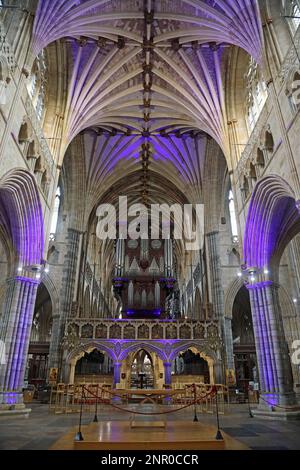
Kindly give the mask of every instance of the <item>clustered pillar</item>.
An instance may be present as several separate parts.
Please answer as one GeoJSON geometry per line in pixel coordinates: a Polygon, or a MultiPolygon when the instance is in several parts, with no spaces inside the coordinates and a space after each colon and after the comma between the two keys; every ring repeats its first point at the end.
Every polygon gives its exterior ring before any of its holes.
{"type": "Polygon", "coordinates": [[[23,277],[17,277],[8,281],[8,285],[3,310],[3,314],[0,329],[0,339],[4,343],[5,351],[5,364],[0,367],[0,406],[5,408],[13,406],[21,408],[24,407],[22,391],[24,380],[30,337],[32,323],[37,291],[39,282],[34,279],[23,277]]]}
{"type": "Polygon", "coordinates": [[[165,380],[164,378],[165,385],[169,388],[171,388],[172,382],[172,377],[171,373],[172,369],[172,363],[170,362],[164,362],[164,372],[165,380]]]}
{"type": "Polygon", "coordinates": [[[295,395],[293,389],[292,373],[287,343],[285,339],[281,312],[278,295],[278,287],[273,281],[264,281],[262,282],[248,284],[252,314],[257,357],[259,372],[261,396],[260,401],[260,407],[264,407],[272,405],[290,406],[295,404],[295,395]]]}
{"type": "MultiPolygon", "coordinates": [[[[226,321],[224,315],[224,296],[222,282],[222,277],[220,264],[219,241],[219,232],[215,231],[207,234],[207,242],[209,257],[209,261],[211,276],[211,293],[216,317],[219,323],[223,338],[225,338],[226,362],[227,369],[234,369],[233,346],[231,327],[231,322],[226,324],[226,321]]],[[[225,378],[223,372],[220,371],[219,383],[225,383],[225,378]]]]}

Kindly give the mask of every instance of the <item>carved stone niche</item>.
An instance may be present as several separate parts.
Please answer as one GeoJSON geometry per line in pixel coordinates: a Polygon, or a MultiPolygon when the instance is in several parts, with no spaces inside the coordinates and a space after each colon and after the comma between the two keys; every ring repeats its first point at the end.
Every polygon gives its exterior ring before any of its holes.
{"type": "Polygon", "coordinates": [[[68,326],[68,330],[67,328],[68,335],[76,335],[74,336],[79,337],[79,326],[75,323],[70,323],[68,326]]]}
{"type": "Polygon", "coordinates": [[[106,339],[107,337],[107,326],[104,324],[100,324],[96,326],[95,337],[95,338],[100,339],[106,339]]]}
{"type": "Polygon", "coordinates": [[[111,325],[109,331],[109,338],[112,339],[121,339],[121,327],[118,325],[111,325]]]}
{"type": "Polygon", "coordinates": [[[126,325],[124,328],[123,338],[126,339],[135,339],[135,327],[132,325],[126,325]]]}
{"type": "Polygon", "coordinates": [[[191,328],[187,325],[181,325],[179,329],[179,338],[182,339],[191,339],[191,328]]]}
{"type": "Polygon", "coordinates": [[[29,141],[31,137],[31,133],[30,128],[28,122],[24,119],[20,127],[19,133],[18,136],[18,140],[19,144],[23,144],[29,141]]]}
{"type": "Polygon", "coordinates": [[[93,338],[93,325],[89,324],[86,324],[82,326],[81,331],[81,338],[93,338]]]}
{"type": "Polygon", "coordinates": [[[207,327],[207,333],[208,337],[218,337],[218,328],[217,326],[212,324],[207,327]]]}
{"type": "Polygon", "coordinates": [[[193,327],[195,328],[193,329],[194,333],[194,339],[203,339],[205,336],[205,329],[203,325],[199,324],[193,327]]]}
{"type": "Polygon", "coordinates": [[[166,328],[166,339],[176,339],[177,337],[177,329],[175,325],[168,325],[166,328]]]}
{"type": "Polygon", "coordinates": [[[32,140],[29,144],[27,154],[27,159],[29,162],[30,170],[33,171],[34,171],[36,163],[36,161],[38,158],[39,157],[37,147],[35,140],[32,140]]]}
{"type": "Polygon", "coordinates": [[[157,324],[152,327],[152,339],[163,339],[163,327],[161,325],[157,324]]]}
{"type": "Polygon", "coordinates": [[[138,328],[138,339],[149,339],[149,327],[146,325],[140,325],[138,328]]]}

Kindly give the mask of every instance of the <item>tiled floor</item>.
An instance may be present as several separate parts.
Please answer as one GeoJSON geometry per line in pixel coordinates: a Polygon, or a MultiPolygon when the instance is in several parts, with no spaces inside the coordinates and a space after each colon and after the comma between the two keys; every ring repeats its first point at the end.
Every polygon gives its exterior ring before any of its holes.
{"type": "MultiPolygon", "coordinates": [[[[47,405],[31,404],[32,412],[28,418],[0,418],[0,449],[28,449],[45,450],[52,446],[57,439],[68,432],[70,428],[78,424],[78,415],[70,414],[59,415],[49,414],[47,405]]],[[[258,419],[249,417],[247,405],[231,405],[229,414],[220,416],[221,427],[226,433],[242,442],[252,449],[263,450],[275,450],[300,449],[300,421],[288,422],[258,419]]],[[[98,415],[99,420],[127,420],[129,415],[106,406],[98,415]]],[[[168,415],[168,420],[193,420],[193,412],[189,411],[168,415]]],[[[199,421],[209,424],[214,424],[216,420],[214,416],[198,414],[199,421]]],[[[83,424],[89,424],[93,418],[93,414],[84,413],[83,424]]]]}

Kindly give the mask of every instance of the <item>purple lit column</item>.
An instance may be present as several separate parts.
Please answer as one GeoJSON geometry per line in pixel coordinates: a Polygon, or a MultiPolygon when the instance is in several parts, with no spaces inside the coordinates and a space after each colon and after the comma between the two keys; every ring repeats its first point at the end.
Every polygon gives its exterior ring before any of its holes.
{"type": "Polygon", "coordinates": [[[114,386],[115,388],[117,384],[121,382],[120,381],[121,377],[120,376],[122,363],[120,362],[114,362],[114,386]]]}
{"type": "Polygon", "coordinates": [[[164,381],[165,385],[169,388],[171,388],[172,382],[172,377],[171,373],[172,367],[172,363],[170,362],[164,362],[164,381]]]}
{"type": "Polygon", "coordinates": [[[32,322],[37,290],[39,282],[34,279],[23,277],[18,277],[8,281],[8,285],[5,299],[3,307],[3,314],[1,323],[0,336],[5,345],[5,360],[6,364],[1,366],[0,371],[0,406],[15,405],[22,406],[23,402],[22,390],[26,366],[29,344],[32,322]]]}
{"type": "Polygon", "coordinates": [[[284,333],[281,310],[278,295],[278,286],[270,280],[248,285],[252,314],[257,357],[261,394],[260,407],[263,408],[273,405],[277,405],[288,406],[296,404],[295,396],[293,388],[291,365],[284,333]]]}

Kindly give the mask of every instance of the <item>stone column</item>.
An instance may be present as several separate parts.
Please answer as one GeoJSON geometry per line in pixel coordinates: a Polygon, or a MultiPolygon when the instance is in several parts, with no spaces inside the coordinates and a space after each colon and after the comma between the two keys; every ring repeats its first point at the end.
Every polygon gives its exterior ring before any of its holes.
{"type": "Polygon", "coordinates": [[[224,322],[225,320],[225,339],[226,357],[227,369],[231,369],[234,370],[235,368],[234,357],[233,350],[233,346],[232,325],[232,319],[230,318],[225,317],[224,322]]]}
{"type": "Polygon", "coordinates": [[[288,348],[284,334],[282,315],[278,295],[278,286],[272,281],[253,282],[248,284],[252,314],[254,333],[259,374],[261,397],[260,404],[260,408],[270,407],[272,405],[290,406],[296,404],[295,395],[293,389],[293,384],[290,358],[288,352],[288,348]]]}
{"type": "Polygon", "coordinates": [[[61,351],[61,342],[63,338],[65,330],[65,324],[67,319],[71,313],[72,304],[74,297],[74,292],[76,288],[76,274],[78,262],[78,258],[81,254],[80,248],[81,234],[78,230],[72,229],[68,229],[68,246],[64,261],[64,265],[60,292],[61,304],[61,311],[53,319],[52,331],[56,331],[51,337],[49,356],[49,367],[55,367],[59,368],[59,376],[61,379],[62,369],[62,357],[63,351],[61,351]]]}
{"type": "MultiPolygon", "coordinates": [[[[233,361],[233,348],[230,342],[230,338],[226,338],[226,334],[227,332],[225,324],[224,300],[224,296],[220,263],[219,240],[219,232],[215,231],[207,234],[207,241],[210,271],[212,300],[216,317],[218,321],[221,335],[225,342],[226,359],[224,356],[223,361],[227,363],[227,368],[233,361]]],[[[225,378],[223,373],[223,369],[220,369],[220,373],[216,379],[216,383],[225,383],[225,378]]]]}
{"type": "Polygon", "coordinates": [[[120,383],[121,377],[121,369],[122,363],[120,362],[114,362],[114,386],[115,388],[117,384],[120,383]]]}
{"type": "Polygon", "coordinates": [[[222,361],[219,358],[214,364],[214,381],[213,383],[219,384],[223,384],[224,382],[224,378],[222,361]]]}
{"type": "Polygon", "coordinates": [[[171,388],[172,384],[172,374],[171,376],[172,368],[172,363],[170,362],[164,362],[164,383],[169,387],[167,388],[171,388]]]}
{"type": "Polygon", "coordinates": [[[76,362],[72,363],[70,365],[69,382],[69,384],[74,384],[75,378],[75,372],[76,362]]]}
{"type": "Polygon", "coordinates": [[[31,329],[37,290],[39,282],[37,280],[20,276],[9,280],[3,307],[3,314],[1,319],[0,332],[0,339],[4,342],[5,348],[5,364],[0,367],[0,408],[7,408],[11,407],[20,408],[24,408],[22,390],[28,353],[31,329]]]}
{"type": "Polygon", "coordinates": [[[214,368],[213,364],[209,364],[209,382],[210,384],[214,384],[215,382],[214,372],[214,368]]]}

